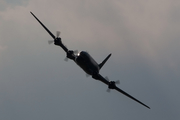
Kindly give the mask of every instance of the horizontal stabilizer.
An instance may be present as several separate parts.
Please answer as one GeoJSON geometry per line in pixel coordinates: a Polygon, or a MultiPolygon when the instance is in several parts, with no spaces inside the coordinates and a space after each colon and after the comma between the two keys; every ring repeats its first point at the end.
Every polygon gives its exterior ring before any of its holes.
{"type": "Polygon", "coordinates": [[[109,58],[110,58],[111,54],[109,54],[104,60],[103,62],[99,64],[99,68],[100,70],[109,58]]]}

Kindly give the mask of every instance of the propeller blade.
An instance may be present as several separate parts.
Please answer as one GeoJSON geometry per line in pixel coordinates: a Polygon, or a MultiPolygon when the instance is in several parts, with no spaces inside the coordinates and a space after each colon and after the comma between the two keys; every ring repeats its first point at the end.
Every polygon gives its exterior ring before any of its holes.
{"type": "Polygon", "coordinates": [[[120,84],[120,81],[118,80],[114,82],[117,84],[120,84]]]}
{"type": "Polygon", "coordinates": [[[49,40],[48,43],[51,44],[55,41],[53,40],[49,40]]]}
{"type": "Polygon", "coordinates": [[[109,79],[106,75],[105,79],[108,81],[109,81],[109,79]]]}
{"type": "MultiPolygon", "coordinates": [[[[116,83],[114,84],[120,84],[120,81],[118,80],[114,82],[116,83]]],[[[109,79],[106,75],[105,79],[108,81],[109,81],[109,79]]]]}
{"type": "Polygon", "coordinates": [[[57,37],[61,36],[60,35],[60,31],[57,31],[56,34],[57,37]]]}
{"type": "Polygon", "coordinates": [[[110,91],[109,87],[106,91],[107,92],[109,93],[110,91]]]}
{"type": "Polygon", "coordinates": [[[64,60],[65,61],[67,62],[68,60],[67,56],[64,60]]]}
{"type": "Polygon", "coordinates": [[[86,77],[89,77],[91,75],[87,74],[86,73],[86,77]]]}

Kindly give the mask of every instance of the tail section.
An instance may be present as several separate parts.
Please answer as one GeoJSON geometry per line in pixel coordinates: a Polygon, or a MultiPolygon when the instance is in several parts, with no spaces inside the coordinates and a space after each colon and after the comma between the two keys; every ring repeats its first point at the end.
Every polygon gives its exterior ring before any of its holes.
{"type": "Polygon", "coordinates": [[[99,69],[101,69],[105,63],[106,63],[109,58],[110,58],[111,54],[109,54],[104,60],[103,62],[99,64],[99,69]]]}

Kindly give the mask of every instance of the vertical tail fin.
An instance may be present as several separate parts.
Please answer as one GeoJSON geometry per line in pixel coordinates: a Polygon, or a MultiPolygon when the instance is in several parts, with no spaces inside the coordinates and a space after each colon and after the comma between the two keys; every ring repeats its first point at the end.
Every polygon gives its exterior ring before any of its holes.
{"type": "Polygon", "coordinates": [[[99,64],[99,68],[100,70],[109,58],[110,58],[111,54],[109,54],[103,61],[103,62],[99,64]]]}

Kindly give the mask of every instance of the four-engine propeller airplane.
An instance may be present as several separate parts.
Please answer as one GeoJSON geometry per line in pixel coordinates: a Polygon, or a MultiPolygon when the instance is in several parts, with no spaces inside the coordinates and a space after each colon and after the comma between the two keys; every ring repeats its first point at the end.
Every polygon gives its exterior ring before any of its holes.
{"type": "Polygon", "coordinates": [[[109,90],[112,89],[114,89],[128,97],[134,100],[144,106],[150,109],[151,108],[140,101],[133,97],[116,86],[117,83],[118,85],[118,81],[110,81],[106,78],[105,78],[99,74],[99,71],[110,57],[112,55],[110,54],[106,57],[102,63],[99,64],[89,55],[90,54],[84,51],[80,51],[82,52],[77,53],[77,51],[69,50],[62,42],[60,36],[59,38],[60,33],[58,30],[57,35],[58,36],[54,36],[44,24],[31,12],[30,12],[35,18],[42,26],[50,35],[54,40],[52,41],[48,41],[49,43],[50,44],[54,42],[54,44],[61,47],[66,53],[66,59],[70,59],[72,60],[84,70],[87,74],[93,76],[91,77],[102,82],[108,85],[109,90]]]}

